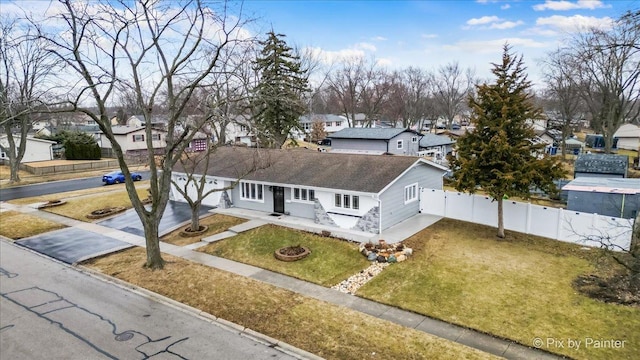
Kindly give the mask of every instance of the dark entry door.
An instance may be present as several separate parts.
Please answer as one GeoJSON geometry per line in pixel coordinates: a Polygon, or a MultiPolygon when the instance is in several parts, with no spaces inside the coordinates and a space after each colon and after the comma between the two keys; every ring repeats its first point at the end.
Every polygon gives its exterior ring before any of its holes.
{"type": "Polygon", "coordinates": [[[284,206],[285,202],[284,193],[284,187],[273,186],[273,190],[274,210],[272,210],[276,213],[284,213],[284,206]]]}

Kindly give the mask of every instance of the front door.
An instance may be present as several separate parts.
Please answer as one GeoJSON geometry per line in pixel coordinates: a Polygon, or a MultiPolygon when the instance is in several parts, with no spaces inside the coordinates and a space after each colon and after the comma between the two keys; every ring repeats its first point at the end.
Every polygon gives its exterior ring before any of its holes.
{"type": "Polygon", "coordinates": [[[274,210],[272,210],[276,213],[284,213],[284,206],[285,202],[284,191],[284,187],[273,186],[273,190],[274,210]]]}

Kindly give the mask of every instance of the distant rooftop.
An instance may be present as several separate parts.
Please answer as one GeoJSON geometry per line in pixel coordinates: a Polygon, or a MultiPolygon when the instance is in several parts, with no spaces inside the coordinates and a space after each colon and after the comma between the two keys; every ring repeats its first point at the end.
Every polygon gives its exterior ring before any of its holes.
{"type": "Polygon", "coordinates": [[[583,154],[576,159],[574,167],[574,172],[608,174],[614,174],[626,176],[628,167],[628,156],[624,155],[604,154],[583,154]]]}
{"type": "Polygon", "coordinates": [[[438,146],[454,144],[456,141],[452,139],[445,135],[439,135],[428,133],[422,135],[424,136],[420,139],[419,146],[424,148],[438,146]]]}
{"type": "Polygon", "coordinates": [[[409,129],[401,128],[345,128],[333,134],[329,137],[333,139],[361,139],[384,140],[388,140],[393,138],[404,132],[415,132],[409,129]]]}
{"type": "Polygon", "coordinates": [[[607,193],[630,194],[640,194],[640,179],[630,178],[608,178],[586,177],[581,177],[573,180],[563,187],[562,190],[607,193]]]}

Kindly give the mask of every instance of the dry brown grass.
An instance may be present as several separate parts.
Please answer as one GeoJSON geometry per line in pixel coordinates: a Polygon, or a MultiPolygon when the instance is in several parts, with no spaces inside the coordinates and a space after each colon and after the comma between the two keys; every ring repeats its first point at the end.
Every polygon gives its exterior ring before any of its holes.
{"type": "Polygon", "coordinates": [[[55,230],[60,229],[65,227],[65,225],[60,224],[34,216],[14,211],[4,211],[0,213],[0,235],[4,236],[11,239],[16,240],[36,235],[55,230]]]}
{"type": "MultiPolygon", "coordinates": [[[[86,215],[91,213],[92,211],[110,207],[117,207],[121,206],[127,208],[127,209],[132,207],[128,194],[125,190],[121,190],[92,196],[79,197],[68,199],[66,204],[60,206],[48,208],[44,210],[53,213],[82,221],[90,222],[91,220],[87,219],[86,215]]],[[[147,198],[147,192],[146,188],[138,188],[137,191],[138,195],[142,198],[147,198]]]]}
{"type": "Polygon", "coordinates": [[[89,261],[86,266],[163,295],[216,316],[236,323],[328,359],[423,359],[427,358],[452,359],[487,359],[493,356],[419,331],[407,328],[348,309],[313,299],[257,281],[167,255],[162,255],[168,261],[163,271],[153,271],[143,268],[145,253],[143,248],[136,248],[89,261]]]}
{"type": "Polygon", "coordinates": [[[497,240],[495,228],[445,218],[404,242],[415,251],[408,260],[390,267],[360,289],[358,294],[367,298],[517,341],[530,347],[534,338],[572,339],[584,341],[580,350],[551,345],[542,348],[575,358],[592,359],[633,359],[640,353],[640,308],[603,303],[580,294],[572,286],[572,282],[580,275],[594,272],[603,273],[615,268],[613,261],[606,261],[596,249],[584,250],[581,246],[515,232],[507,232],[507,240],[497,240]],[[626,341],[625,348],[585,348],[585,338],[598,339],[604,338],[626,341]]]}
{"type": "Polygon", "coordinates": [[[203,238],[217,234],[225,231],[231,227],[246,222],[247,220],[226,215],[220,214],[215,214],[201,219],[200,222],[200,226],[204,225],[209,227],[207,231],[198,236],[190,237],[184,237],[180,235],[181,229],[176,230],[162,237],[160,240],[178,246],[183,246],[198,242],[203,238]]]}

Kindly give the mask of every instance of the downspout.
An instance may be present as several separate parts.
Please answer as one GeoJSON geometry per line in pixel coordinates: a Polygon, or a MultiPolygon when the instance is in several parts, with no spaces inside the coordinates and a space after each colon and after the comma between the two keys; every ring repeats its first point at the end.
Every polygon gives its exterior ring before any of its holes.
{"type": "Polygon", "coordinates": [[[623,192],[622,197],[622,202],[621,207],[620,218],[623,218],[625,203],[625,195],[623,192]]]}
{"type": "Polygon", "coordinates": [[[389,140],[387,139],[385,140],[386,144],[386,153],[389,153],[389,140]]]}

